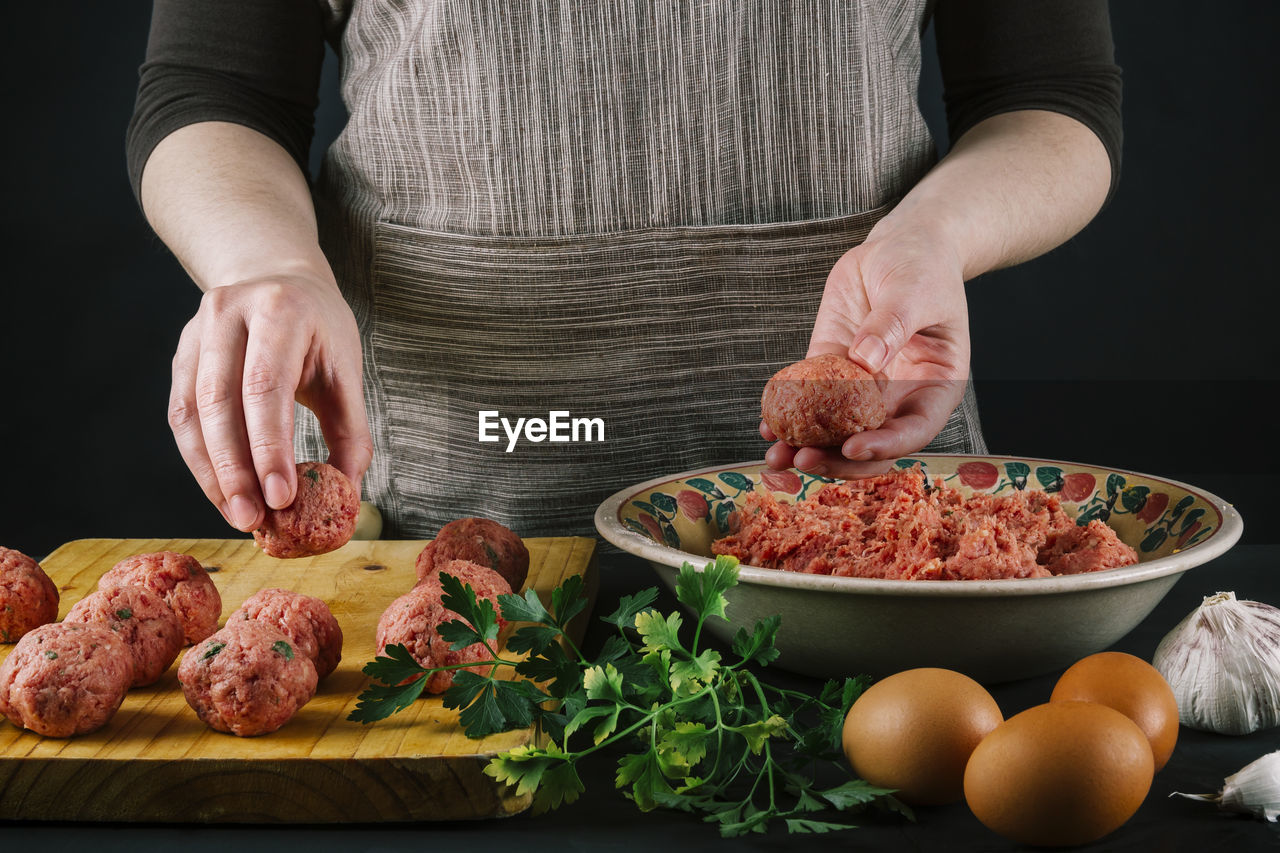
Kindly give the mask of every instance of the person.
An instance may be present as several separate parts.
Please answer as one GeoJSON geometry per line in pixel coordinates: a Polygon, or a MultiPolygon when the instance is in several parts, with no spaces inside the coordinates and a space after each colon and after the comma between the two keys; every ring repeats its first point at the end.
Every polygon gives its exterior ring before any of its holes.
{"type": "Polygon", "coordinates": [[[1093,218],[1116,185],[1120,152],[1120,88],[1105,0],[900,0],[878,3],[711,0],[707,2],[345,2],[341,0],[157,0],[127,144],[131,176],[146,217],[204,294],[175,351],[169,418],[180,453],[209,499],[232,525],[247,532],[294,496],[294,458],[330,458],[383,512],[386,536],[423,537],[461,515],[489,516],[526,536],[587,532],[598,501],[630,483],[687,469],[760,458],[759,393],[770,374],[807,354],[841,351],[887,380],[888,421],[832,450],[768,447],[768,464],[843,478],[882,471],[893,458],[916,451],[985,452],[970,381],[966,280],[1049,251],[1093,218]],[[347,121],[312,188],[306,172],[325,38],[339,54],[347,121]],[[931,19],[935,25],[952,146],[940,161],[917,102],[922,33],[931,19]]]}

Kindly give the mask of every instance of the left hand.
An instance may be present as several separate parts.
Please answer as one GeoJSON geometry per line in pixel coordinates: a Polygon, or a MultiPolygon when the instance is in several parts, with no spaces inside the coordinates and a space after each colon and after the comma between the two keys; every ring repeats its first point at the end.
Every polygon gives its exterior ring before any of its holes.
{"type": "Polygon", "coordinates": [[[766,462],[774,469],[798,468],[810,473],[845,479],[869,476],[889,471],[893,459],[920,450],[939,433],[962,398],[969,371],[970,347],[962,262],[944,241],[919,228],[895,229],[886,217],[863,244],[844,254],[829,273],[806,356],[835,353],[848,356],[879,379],[889,415],[882,427],[850,436],[839,449],[793,448],[779,441],[762,421],[759,431],[765,439],[776,442],[766,453],[766,462]]]}

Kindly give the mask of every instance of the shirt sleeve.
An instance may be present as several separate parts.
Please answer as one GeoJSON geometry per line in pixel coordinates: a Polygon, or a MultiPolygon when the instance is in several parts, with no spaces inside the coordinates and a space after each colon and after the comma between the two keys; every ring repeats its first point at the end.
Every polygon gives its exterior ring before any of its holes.
{"type": "Polygon", "coordinates": [[[950,139],[954,141],[979,122],[997,114],[1025,109],[1048,110],[1069,116],[1088,126],[1103,143],[1111,162],[1111,185],[1107,199],[1114,193],[1120,174],[1122,139],[1121,102],[1121,70],[1116,64],[1107,0],[938,0],[934,19],[950,139]]]}
{"type": "Polygon", "coordinates": [[[165,136],[186,125],[207,121],[225,121],[249,127],[280,143],[306,173],[324,51],[324,22],[320,4],[314,0],[155,0],[146,58],[141,68],[137,96],[125,143],[130,181],[139,199],[142,171],[153,149],[165,136]]]}

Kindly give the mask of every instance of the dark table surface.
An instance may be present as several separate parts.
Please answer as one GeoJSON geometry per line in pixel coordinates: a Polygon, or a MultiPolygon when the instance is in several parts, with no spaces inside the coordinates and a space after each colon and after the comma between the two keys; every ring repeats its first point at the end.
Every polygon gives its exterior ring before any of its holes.
{"type": "MultiPolygon", "coordinates": [[[[57,850],[74,847],[99,853],[158,849],[191,851],[272,850],[296,847],[314,851],[435,851],[504,849],[513,851],[687,849],[979,851],[1002,851],[1022,849],[985,829],[962,804],[918,810],[914,824],[895,816],[859,815],[860,829],[826,835],[788,836],[782,829],[725,842],[710,826],[687,814],[665,811],[641,813],[613,787],[613,761],[603,756],[579,768],[587,790],[576,803],[543,816],[524,814],[503,820],[406,825],[232,826],[0,823],[0,850],[57,850]]],[[[1264,754],[1280,748],[1280,727],[1237,738],[1183,729],[1171,761],[1156,777],[1144,805],[1128,823],[1101,841],[1075,849],[1094,851],[1239,851],[1280,849],[1280,824],[1222,813],[1210,804],[1169,797],[1170,792],[1217,792],[1225,777],[1264,754]]],[[[1221,590],[1280,606],[1280,545],[1239,546],[1213,562],[1187,572],[1147,619],[1112,648],[1150,659],[1160,639],[1206,596],[1221,590]]],[[[600,614],[610,612],[619,596],[657,583],[646,565],[630,558],[606,555],[601,560],[600,614]]],[[[1006,717],[1047,700],[1059,672],[994,687],[992,691],[1006,717]]],[[[797,688],[815,688],[820,682],[767,669],[768,679],[797,688]]],[[[589,649],[607,636],[603,626],[591,629],[585,642],[589,649]]],[[[657,604],[663,611],[677,606],[665,591],[657,604]]]]}

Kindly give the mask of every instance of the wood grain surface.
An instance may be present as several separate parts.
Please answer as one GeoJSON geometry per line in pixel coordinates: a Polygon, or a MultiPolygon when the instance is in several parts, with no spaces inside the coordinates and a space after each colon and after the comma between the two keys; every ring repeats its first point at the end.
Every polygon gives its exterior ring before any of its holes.
{"type": "MultiPolygon", "coordinates": [[[[482,774],[489,757],[535,738],[529,729],[473,740],[463,736],[455,712],[444,709],[438,696],[425,698],[391,718],[367,726],[345,720],[368,680],[359,670],[374,656],[375,624],[388,604],[415,584],[414,562],[425,541],[354,541],[335,552],[312,558],[281,560],[264,555],[250,540],[144,540],[90,539],[66,543],[41,563],[61,590],[60,619],[118,561],[130,555],[167,550],[191,554],[209,569],[223,599],[223,620],[260,588],[281,587],[326,600],[344,632],[343,657],[336,671],[321,681],[316,696],[277,732],[254,738],[240,738],[208,729],[184,700],[174,664],[157,684],[132,690],[110,723],[95,733],[67,739],[46,738],[0,721],[0,819],[176,822],[355,822],[465,819],[512,815],[528,808],[529,800],[482,774]]],[[[549,592],[570,575],[583,575],[593,602],[595,593],[594,540],[585,538],[534,538],[525,540],[532,558],[527,585],[548,601],[549,592]]],[[[0,646],[2,658],[13,646],[0,646]]]]}

